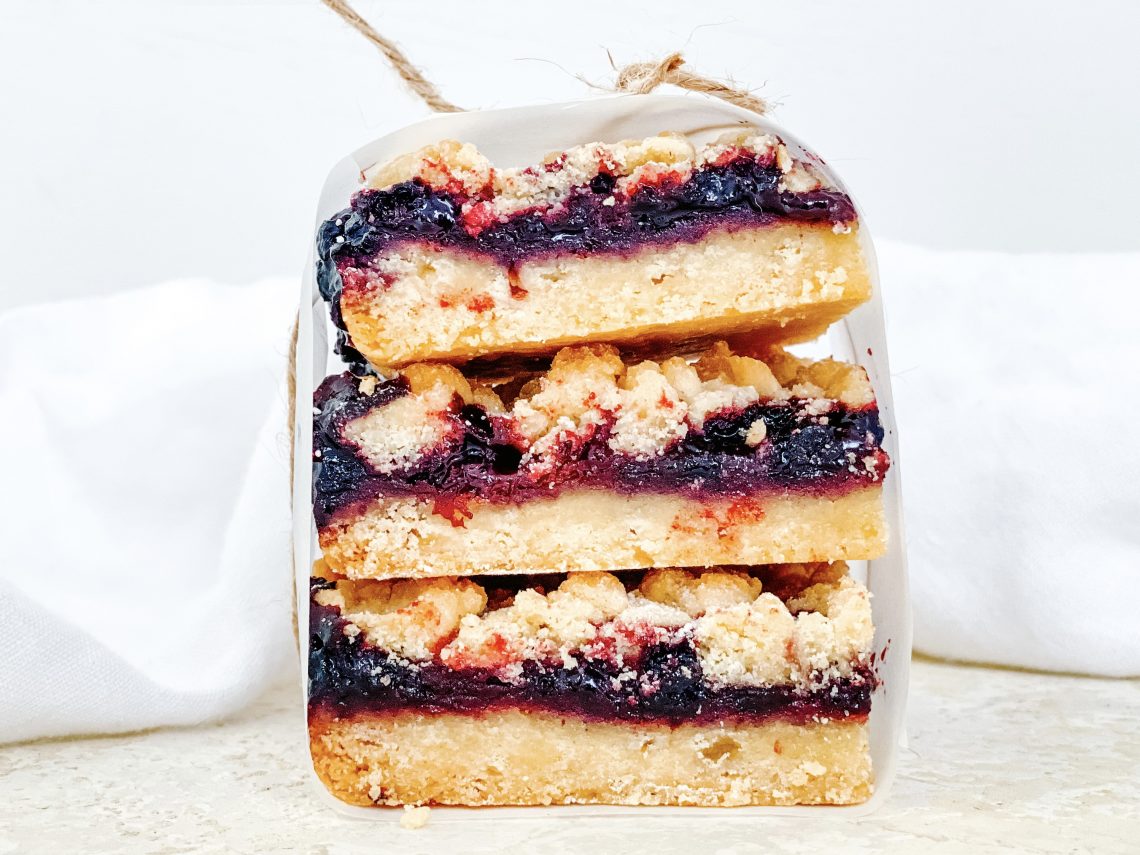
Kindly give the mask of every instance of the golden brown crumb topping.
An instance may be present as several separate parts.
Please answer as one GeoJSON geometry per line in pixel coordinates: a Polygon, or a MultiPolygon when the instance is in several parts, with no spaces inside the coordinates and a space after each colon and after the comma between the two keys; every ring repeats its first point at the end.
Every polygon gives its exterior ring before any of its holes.
{"type": "Polygon", "coordinates": [[[620,663],[636,655],[645,643],[690,637],[698,652],[706,678],[715,683],[739,685],[777,685],[847,675],[870,653],[873,636],[868,590],[845,574],[845,564],[799,565],[771,570],[772,585],[787,598],[763,590],[768,567],[751,572],[741,568],[652,570],[629,585],[611,573],[571,573],[549,592],[539,584],[508,593],[489,591],[470,578],[444,578],[387,582],[338,582],[336,588],[316,592],[316,603],[339,608],[348,623],[346,631],[402,659],[421,661],[433,659],[456,668],[486,668],[500,671],[507,680],[521,672],[521,662],[535,660],[573,667],[584,649],[605,649],[620,663]]]}
{"type": "MultiPolygon", "coordinates": [[[[509,403],[502,401],[496,388],[468,380],[454,366],[413,364],[401,372],[412,393],[374,409],[345,425],[345,438],[355,444],[378,472],[386,473],[405,467],[445,442],[458,428],[448,417],[455,399],[483,406],[489,413],[509,418],[523,452],[522,464],[538,471],[555,464],[554,450],[609,423],[608,446],[612,451],[640,459],[656,457],[694,430],[699,431],[710,414],[744,408],[759,401],[803,400],[819,414],[837,403],[855,409],[875,402],[867,375],[861,367],[832,360],[807,361],[777,349],[764,352],[763,359],[734,353],[725,342],[718,342],[693,363],[678,357],[659,362],[624,363],[616,349],[607,345],[584,345],[560,350],[546,373],[525,383],[509,403]]],[[[747,433],[748,445],[758,448],[766,439],[766,427],[758,420],[747,433]]]]}
{"type": "Polygon", "coordinates": [[[780,138],[750,128],[726,133],[698,151],[683,134],[665,133],[643,139],[613,143],[591,142],[547,155],[541,163],[517,168],[496,168],[474,145],[447,139],[375,166],[365,172],[365,186],[378,190],[416,179],[431,187],[465,197],[464,214],[477,207],[484,221],[504,221],[513,214],[537,207],[557,207],[575,188],[586,186],[601,173],[614,177],[612,193],[614,200],[632,195],[637,188],[667,181],[685,181],[698,169],[744,155],[779,168],[781,175],[780,191],[805,192],[829,186],[815,167],[794,157],[780,138]]]}

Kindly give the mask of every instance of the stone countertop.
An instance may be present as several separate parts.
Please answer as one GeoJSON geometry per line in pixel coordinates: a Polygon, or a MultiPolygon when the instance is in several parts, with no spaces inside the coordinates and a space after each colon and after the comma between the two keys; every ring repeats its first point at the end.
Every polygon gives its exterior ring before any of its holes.
{"type": "Polygon", "coordinates": [[[378,822],[341,817],[315,796],[307,777],[295,691],[283,686],[235,719],[219,724],[114,737],[39,742],[0,748],[0,853],[79,852],[154,853],[225,852],[384,853],[505,852],[509,851],[703,853],[814,851],[843,852],[1005,853],[1140,852],[1140,681],[1115,681],[970,667],[918,660],[913,668],[907,748],[888,804],[861,820],[819,813],[802,818],[713,817],[619,817],[430,823],[418,831],[400,828],[395,810],[378,822]]]}

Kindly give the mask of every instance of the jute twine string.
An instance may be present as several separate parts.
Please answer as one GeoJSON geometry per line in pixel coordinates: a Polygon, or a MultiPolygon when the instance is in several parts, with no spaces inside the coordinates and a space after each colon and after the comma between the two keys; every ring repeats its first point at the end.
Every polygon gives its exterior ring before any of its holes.
{"type": "Polygon", "coordinates": [[[395,43],[380,34],[366,21],[344,0],[321,0],[325,5],[336,13],[378,49],[404,82],[434,112],[448,113],[461,112],[464,110],[442,97],[436,86],[424,77],[395,43]]]}
{"type": "MultiPolygon", "coordinates": [[[[618,69],[611,58],[611,65],[617,73],[614,84],[610,86],[588,83],[595,88],[634,94],[646,94],[665,84],[709,95],[761,115],[768,111],[769,106],[765,100],[742,88],[686,70],[683,55],[675,51],[660,60],[632,63],[618,69]]],[[[432,111],[450,113],[465,110],[445,99],[434,84],[427,79],[394,42],[379,33],[344,0],[320,0],[378,49],[403,81],[432,111]]]]}

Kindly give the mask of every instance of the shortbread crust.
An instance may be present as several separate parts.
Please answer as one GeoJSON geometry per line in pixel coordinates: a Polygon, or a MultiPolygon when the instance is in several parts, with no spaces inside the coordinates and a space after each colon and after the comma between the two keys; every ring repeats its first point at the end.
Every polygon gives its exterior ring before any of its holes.
{"type": "Polygon", "coordinates": [[[840,495],[778,495],[717,499],[661,494],[628,495],[606,491],[565,491],[556,497],[511,504],[469,501],[450,518],[431,500],[402,497],[375,500],[356,512],[321,527],[318,538],[325,558],[336,573],[355,579],[608,570],[745,563],[754,564],[835,560],[865,560],[881,556],[886,550],[887,532],[880,485],[856,488],[840,495]]]}
{"type": "Polygon", "coordinates": [[[531,711],[497,710],[478,715],[411,712],[343,720],[312,718],[308,727],[314,770],[330,792],[340,800],[359,806],[412,804],[474,806],[594,804],[727,807],[753,805],[844,805],[865,802],[874,790],[865,720],[836,720],[802,725],[776,721],[753,724],[639,725],[590,721],[531,711]]]}

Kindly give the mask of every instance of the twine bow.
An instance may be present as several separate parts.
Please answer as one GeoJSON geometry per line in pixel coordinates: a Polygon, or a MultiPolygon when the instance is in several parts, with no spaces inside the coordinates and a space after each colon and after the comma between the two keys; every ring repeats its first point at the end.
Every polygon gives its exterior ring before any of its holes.
{"type": "Polygon", "coordinates": [[[639,94],[647,94],[663,84],[667,84],[686,90],[707,94],[760,115],[764,114],[770,109],[766,101],[744,89],[694,73],[683,68],[685,61],[680,52],[674,52],[656,62],[650,61],[627,64],[619,70],[613,88],[617,91],[639,94]]]}

